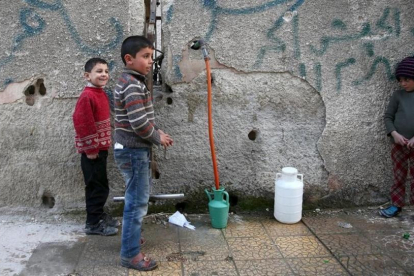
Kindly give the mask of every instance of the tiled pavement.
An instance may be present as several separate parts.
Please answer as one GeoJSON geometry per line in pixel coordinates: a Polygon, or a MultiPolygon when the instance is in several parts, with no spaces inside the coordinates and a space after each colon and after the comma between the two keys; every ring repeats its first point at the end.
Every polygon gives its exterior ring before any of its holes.
{"type": "MultiPolygon", "coordinates": [[[[354,210],[334,210],[304,213],[302,222],[291,225],[283,224],[276,221],[269,212],[261,215],[239,215],[231,214],[227,228],[221,230],[211,228],[209,215],[186,215],[187,219],[196,227],[195,231],[164,223],[168,216],[162,215],[149,217],[146,221],[143,236],[147,239],[142,251],[159,262],[159,268],[151,272],[142,273],[134,270],[128,270],[119,266],[120,234],[112,237],[84,236],[79,239],[72,256],[78,254],[79,258],[73,265],[73,273],[60,275],[130,275],[187,275],[191,276],[214,275],[339,275],[414,275],[414,209],[405,209],[400,217],[389,219],[379,217],[376,209],[363,208],[354,210]],[[340,223],[347,223],[353,228],[344,228],[340,223]],[[409,239],[402,238],[405,233],[411,234],[409,239]]],[[[37,254],[33,253],[22,275],[58,275],[29,272],[35,261],[39,272],[52,260],[46,259],[40,266],[38,260],[42,250],[37,254]]],[[[47,245],[43,250],[48,250],[47,245]]],[[[67,254],[63,251],[59,254],[67,254]]]]}

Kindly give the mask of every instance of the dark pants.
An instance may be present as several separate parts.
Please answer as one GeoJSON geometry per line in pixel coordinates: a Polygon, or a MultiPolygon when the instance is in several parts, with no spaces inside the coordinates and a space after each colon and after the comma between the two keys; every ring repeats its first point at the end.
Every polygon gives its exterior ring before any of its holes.
{"type": "Polygon", "coordinates": [[[87,215],[86,224],[93,225],[98,223],[105,209],[103,209],[109,194],[109,189],[107,175],[107,163],[108,151],[100,151],[99,156],[95,159],[88,159],[85,153],[82,154],[81,159],[81,167],[83,172],[85,184],[85,191],[86,209],[87,215]]]}

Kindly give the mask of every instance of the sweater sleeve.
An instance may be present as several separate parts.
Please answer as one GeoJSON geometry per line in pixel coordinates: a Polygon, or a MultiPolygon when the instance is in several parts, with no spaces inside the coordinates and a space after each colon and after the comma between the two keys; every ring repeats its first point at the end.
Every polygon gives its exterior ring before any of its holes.
{"type": "Polygon", "coordinates": [[[398,109],[398,101],[397,92],[394,92],[390,99],[390,101],[385,112],[384,119],[387,135],[390,136],[391,132],[396,130],[394,123],[395,115],[398,109]]]}
{"type": "Polygon", "coordinates": [[[73,114],[73,121],[76,134],[75,141],[75,145],[79,152],[84,152],[87,154],[94,154],[99,152],[98,145],[99,145],[97,129],[95,123],[93,112],[93,109],[91,101],[87,96],[81,95],[76,105],[75,110],[73,114]]]}
{"type": "Polygon", "coordinates": [[[125,89],[123,93],[123,97],[126,110],[129,122],[132,128],[137,135],[143,139],[150,141],[156,145],[160,145],[160,136],[153,122],[154,111],[153,109],[152,100],[149,95],[149,91],[146,90],[143,84],[129,84],[125,89]],[[151,115],[152,122],[149,120],[151,115]]]}

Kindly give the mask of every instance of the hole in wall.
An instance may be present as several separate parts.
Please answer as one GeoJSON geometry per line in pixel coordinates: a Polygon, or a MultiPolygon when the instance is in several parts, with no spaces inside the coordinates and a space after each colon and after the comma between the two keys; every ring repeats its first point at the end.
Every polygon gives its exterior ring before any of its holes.
{"type": "Polygon", "coordinates": [[[165,91],[168,93],[173,93],[173,92],[172,88],[168,85],[166,83],[165,87],[165,91]]]}
{"type": "Polygon", "coordinates": [[[238,196],[234,195],[229,194],[231,195],[229,195],[229,200],[230,206],[234,207],[235,206],[238,204],[238,196]]]}
{"type": "Polygon", "coordinates": [[[35,87],[34,85],[30,85],[26,90],[25,92],[24,92],[26,96],[30,95],[34,95],[35,93],[35,87]]]}
{"type": "Polygon", "coordinates": [[[25,89],[24,94],[26,98],[25,100],[26,102],[29,106],[33,106],[35,103],[37,96],[39,95],[43,96],[46,95],[46,88],[44,84],[44,79],[40,78],[41,79],[37,79],[34,83],[30,85],[25,89]]]}
{"type": "Polygon", "coordinates": [[[158,170],[155,170],[154,173],[154,177],[155,179],[159,179],[161,174],[158,170]]]}
{"type": "Polygon", "coordinates": [[[42,196],[42,206],[49,208],[53,208],[55,204],[55,199],[52,195],[51,193],[47,192],[45,192],[42,196]]]}
{"type": "Polygon", "coordinates": [[[39,93],[42,97],[43,96],[46,94],[46,88],[44,84],[44,80],[42,79],[38,79],[36,83],[36,85],[38,88],[39,93]]]}
{"type": "Polygon", "coordinates": [[[258,135],[258,131],[254,129],[255,130],[251,130],[248,134],[248,138],[253,141],[255,141],[257,139],[258,135]]]}
{"type": "Polygon", "coordinates": [[[29,88],[28,86],[24,92],[25,96],[26,96],[25,101],[27,105],[32,106],[34,105],[35,101],[35,87],[34,85],[30,85],[29,88]]]}
{"type": "Polygon", "coordinates": [[[170,105],[173,103],[173,99],[170,97],[168,97],[167,100],[167,104],[170,105]]]}
{"type": "Polygon", "coordinates": [[[180,211],[178,212],[184,213],[185,208],[186,210],[187,202],[178,202],[180,203],[176,203],[175,206],[176,211],[180,211]]]}

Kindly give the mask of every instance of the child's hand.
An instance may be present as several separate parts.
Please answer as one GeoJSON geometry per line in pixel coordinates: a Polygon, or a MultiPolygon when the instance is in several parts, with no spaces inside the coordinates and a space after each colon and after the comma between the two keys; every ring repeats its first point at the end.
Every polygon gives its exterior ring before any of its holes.
{"type": "Polygon", "coordinates": [[[87,154],[87,158],[90,159],[96,159],[98,157],[98,153],[94,154],[87,154]]]}
{"type": "Polygon", "coordinates": [[[408,139],[401,135],[396,131],[393,131],[391,134],[394,139],[394,141],[395,143],[400,145],[403,146],[407,145],[408,141],[408,139]]]}
{"type": "Polygon", "coordinates": [[[173,142],[173,140],[169,135],[164,133],[163,131],[159,130],[161,143],[164,147],[165,148],[169,146],[172,146],[173,142]]]}
{"type": "Polygon", "coordinates": [[[407,147],[410,148],[414,148],[414,137],[410,139],[407,143],[407,147]]]}

